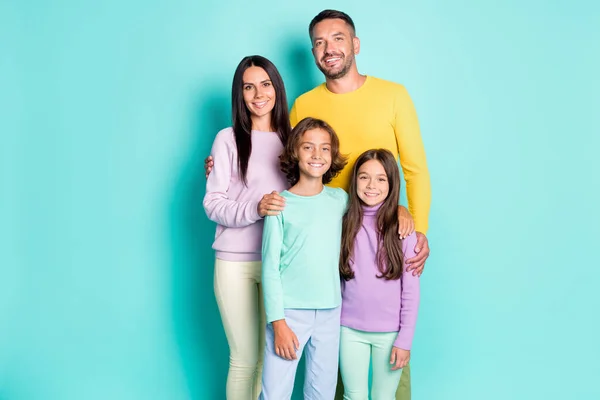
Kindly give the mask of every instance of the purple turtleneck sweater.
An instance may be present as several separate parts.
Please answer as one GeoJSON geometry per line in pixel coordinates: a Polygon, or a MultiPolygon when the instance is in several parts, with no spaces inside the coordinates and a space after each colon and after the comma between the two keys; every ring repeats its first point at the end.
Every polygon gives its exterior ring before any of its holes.
{"type": "MultiPolygon", "coordinates": [[[[406,271],[406,265],[400,279],[396,280],[386,280],[376,276],[381,274],[378,269],[376,260],[377,246],[376,216],[379,206],[373,207],[363,207],[363,223],[355,239],[352,269],[356,277],[348,281],[342,280],[342,302],[341,325],[358,330],[370,332],[399,332],[393,346],[410,351],[414,334],[419,304],[420,295],[419,278],[406,271]]],[[[399,243],[403,247],[404,261],[415,256],[416,235],[413,233],[399,243]]]]}

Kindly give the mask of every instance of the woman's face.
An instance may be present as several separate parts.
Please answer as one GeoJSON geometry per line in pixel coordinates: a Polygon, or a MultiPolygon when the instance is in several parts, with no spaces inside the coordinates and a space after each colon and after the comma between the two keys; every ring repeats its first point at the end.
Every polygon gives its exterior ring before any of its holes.
{"type": "Polygon", "coordinates": [[[374,206],[380,204],[387,198],[389,191],[389,184],[387,175],[383,166],[378,160],[372,159],[361,165],[358,171],[356,184],[358,197],[368,206],[374,206]]]}
{"type": "Polygon", "coordinates": [[[263,68],[255,66],[251,66],[243,73],[243,89],[242,87],[244,101],[253,118],[259,118],[270,117],[275,104],[276,98],[275,89],[269,76],[263,68]]]}

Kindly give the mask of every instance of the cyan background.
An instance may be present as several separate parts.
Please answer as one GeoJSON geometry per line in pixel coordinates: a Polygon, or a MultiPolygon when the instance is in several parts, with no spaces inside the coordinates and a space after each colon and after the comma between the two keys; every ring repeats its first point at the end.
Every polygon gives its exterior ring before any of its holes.
{"type": "Polygon", "coordinates": [[[340,8],[354,17],[363,47],[358,59],[359,71],[406,84],[419,113],[432,178],[433,194],[429,235],[432,253],[422,280],[423,296],[413,355],[413,396],[414,400],[600,399],[599,371],[600,264],[598,260],[600,144],[600,5],[592,1],[347,1],[189,1],[179,0],[31,1],[4,0],[0,2],[0,396],[1,400],[223,399],[228,353],[212,289],[213,257],[210,245],[214,230],[201,206],[205,184],[202,165],[217,131],[229,124],[229,91],[234,68],[245,54],[262,54],[275,62],[285,79],[290,100],[323,80],[312,60],[306,25],[322,8],[340,8]]]}

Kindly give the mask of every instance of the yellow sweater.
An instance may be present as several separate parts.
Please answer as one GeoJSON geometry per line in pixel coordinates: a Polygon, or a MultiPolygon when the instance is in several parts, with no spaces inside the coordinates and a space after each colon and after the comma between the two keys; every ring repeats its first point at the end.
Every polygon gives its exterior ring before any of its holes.
{"type": "Polygon", "coordinates": [[[330,186],[344,188],[347,192],[353,166],[360,153],[375,148],[386,148],[399,157],[406,184],[409,211],[415,220],[416,230],[423,233],[427,232],[431,195],[430,180],[423,143],[421,137],[415,108],[407,91],[402,85],[369,76],[367,76],[365,83],[358,89],[352,92],[343,94],[335,94],[329,91],[324,83],[297,98],[291,110],[291,122],[293,127],[306,116],[322,119],[331,125],[340,138],[341,152],[349,157],[348,166],[331,182],[330,186]]]}

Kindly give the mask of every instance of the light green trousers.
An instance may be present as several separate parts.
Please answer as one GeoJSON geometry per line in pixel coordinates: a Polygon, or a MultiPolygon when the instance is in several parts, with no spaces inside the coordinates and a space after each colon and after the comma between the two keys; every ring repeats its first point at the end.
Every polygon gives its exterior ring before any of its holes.
{"type": "Polygon", "coordinates": [[[390,400],[394,399],[410,400],[410,374],[408,366],[400,370],[392,371],[389,363],[392,347],[397,335],[397,332],[383,333],[377,333],[360,331],[342,326],[340,341],[340,365],[341,379],[338,379],[338,384],[335,400],[390,400]],[[371,392],[369,397],[369,366],[372,360],[372,379],[371,392]]]}

